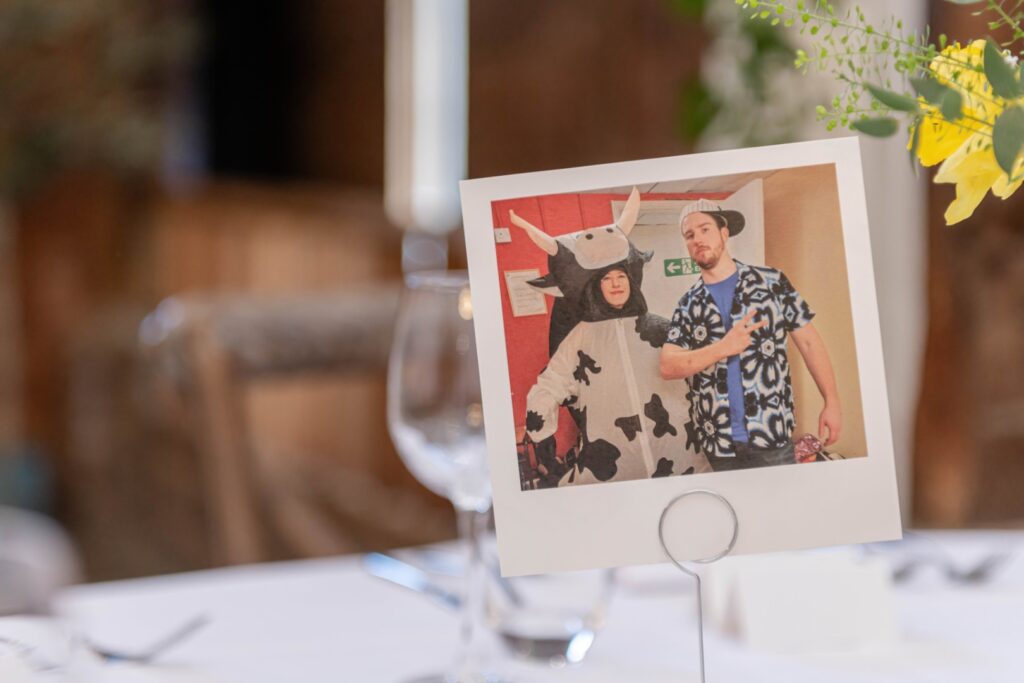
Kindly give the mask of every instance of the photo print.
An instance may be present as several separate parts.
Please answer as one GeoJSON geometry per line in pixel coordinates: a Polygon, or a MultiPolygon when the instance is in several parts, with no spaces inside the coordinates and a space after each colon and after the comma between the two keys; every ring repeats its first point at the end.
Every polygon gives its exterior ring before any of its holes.
{"type": "MultiPolygon", "coordinates": [[[[854,484],[862,475],[888,498],[875,537],[899,532],[891,447],[885,396],[857,140],[850,139],[635,162],[464,182],[463,200],[484,387],[486,422],[499,525],[509,524],[508,507],[530,511],[553,506],[566,518],[591,506],[649,499],[657,491],[745,489],[752,482],[773,481],[775,493],[827,497],[827,487],[815,490],[813,480],[854,484]]],[[[609,552],[616,560],[570,561],[565,568],[632,563],[636,554],[609,552]]],[[[794,532],[782,543],[767,542],[764,549],[813,546],[794,532]]],[[[741,507],[748,493],[727,496],[741,507]]]]}

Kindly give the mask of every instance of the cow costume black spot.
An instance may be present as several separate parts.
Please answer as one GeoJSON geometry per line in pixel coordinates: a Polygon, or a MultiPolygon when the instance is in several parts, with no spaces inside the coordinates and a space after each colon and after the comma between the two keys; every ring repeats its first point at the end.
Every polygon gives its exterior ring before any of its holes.
{"type": "Polygon", "coordinates": [[[584,408],[578,421],[581,426],[581,445],[576,469],[571,476],[575,479],[576,471],[583,472],[588,469],[598,481],[607,481],[614,477],[618,469],[616,462],[621,454],[620,450],[613,444],[603,439],[590,441],[587,436],[587,409],[584,408]]]}
{"type": "Polygon", "coordinates": [[[685,386],[679,381],[662,380],[658,369],[659,351],[667,336],[668,320],[649,313],[641,289],[644,265],[654,254],[638,250],[627,238],[639,214],[639,193],[634,189],[617,223],[553,237],[512,213],[512,224],[524,229],[534,243],[548,254],[548,274],[530,283],[555,299],[549,333],[550,360],[527,395],[527,433],[545,455],[552,452],[560,405],[569,404],[580,429],[577,463],[558,481],[559,485],[628,480],[709,471],[708,461],[689,446],[677,426],[686,424],[685,386]],[[529,419],[530,413],[542,419],[529,419]]]}
{"type": "Polygon", "coordinates": [[[652,478],[658,478],[672,475],[673,463],[666,458],[661,458],[658,463],[656,470],[652,476],[652,478]]]}
{"type": "Polygon", "coordinates": [[[590,386],[590,380],[587,375],[587,371],[594,373],[599,373],[601,369],[594,360],[582,350],[578,350],[577,354],[579,362],[573,373],[573,378],[590,386]]]}
{"type": "Polygon", "coordinates": [[[639,414],[626,417],[620,417],[614,421],[615,426],[620,428],[628,441],[633,441],[641,430],[641,424],[639,414]]]}
{"type": "Polygon", "coordinates": [[[644,407],[644,414],[654,422],[653,434],[657,439],[667,434],[676,436],[678,432],[669,420],[669,413],[665,408],[660,397],[656,394],[653,394],[649,402],[644,407]]]}

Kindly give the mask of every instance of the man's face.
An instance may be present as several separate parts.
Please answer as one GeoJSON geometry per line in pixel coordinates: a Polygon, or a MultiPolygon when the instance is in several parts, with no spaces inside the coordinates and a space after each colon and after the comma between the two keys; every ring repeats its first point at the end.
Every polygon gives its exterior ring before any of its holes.
{"type": "Polygon", "coordinates": [[[602,277],[600,284],[602,295],[608,304],[617,309],[621,309],[629,299],[630,291],[630,286],[628,278],[623,271],[616,269],[610,271],[602,277]]]}
{"type": "Polygon", "coordinates": [[[728,229],[720,228],[713,217],[704,213],[692,213],[684,219],[682,227],[682,235],[690,256],[702,270],[708,270],[714,268],[719,261],[725,248],[725,242],[728,237],[728,229]]]}

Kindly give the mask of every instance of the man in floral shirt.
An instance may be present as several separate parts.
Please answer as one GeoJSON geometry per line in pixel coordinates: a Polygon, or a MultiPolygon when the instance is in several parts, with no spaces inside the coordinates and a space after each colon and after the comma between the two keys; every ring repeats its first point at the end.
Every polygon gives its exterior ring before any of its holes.
{"type": "Polygon", "coordinates": [[[701,270],[701,278],[682,297],[670,323],[668,339],[661,352],[660,369],[663,379],[687,379],[690,419],[686,426],[688,442],[704,454],[715,471],[739,469],[796,462],[792,440],[795,422],[792,389],[786,344],[791,335],[825,401],[819,417],[819,435],[825,446],[833,444],[840,436],[842,417],[833,371],[825,345],[811,322],[814,313],[782,272],[771,268],[751,266],[733,259],[728,250],[727,239],[743,230],[745,222],[740,212],[725,210],[705,199],[687,206],[680,219],[681,232],[689,254],[701,270]]]}

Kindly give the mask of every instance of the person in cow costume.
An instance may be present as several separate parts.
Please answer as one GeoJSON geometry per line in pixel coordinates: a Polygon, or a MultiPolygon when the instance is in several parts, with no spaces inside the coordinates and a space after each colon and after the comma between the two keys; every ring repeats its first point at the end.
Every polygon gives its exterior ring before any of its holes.
{"type": "Polygon", "coordinates": [[[659,351],[667,336],[668,320],[648,312],[641,288],[644,265],[653,255],[639,250],[627,239],[639,215],[640,193],[634,188],[618,222],[553,237],[510,211],[511,223],[524,230],[533,242],[548,254],[548,274],[529,283],[555,299],[549,336],[550,360],[527,395],[526,432],[547,475],[540,482],[544,486],[631,480],[710,471],[707,459],[686,447],[685,422],[688,408],[684,388],[677,382],[660,378],[659,351]],[[556,454],[555,438],[560,407],[567,406],[579,428],[575,463],[568,467],[556,454]]]}

